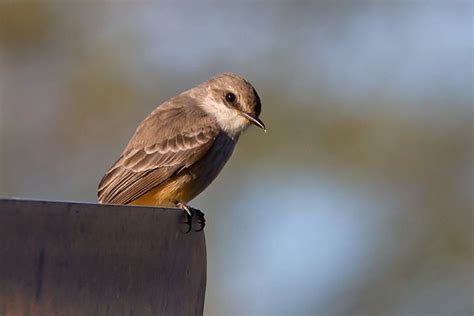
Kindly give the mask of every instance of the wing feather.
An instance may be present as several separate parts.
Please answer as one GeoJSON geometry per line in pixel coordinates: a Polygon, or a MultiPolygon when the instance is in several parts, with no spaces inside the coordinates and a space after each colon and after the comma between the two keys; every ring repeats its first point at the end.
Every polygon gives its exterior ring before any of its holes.
{"type": "Polygon", "coordinates": [[[165,103],[159,107],[143,121],[140,125],[121,156],[105,175],[100,182],[98,190],[98,199],[100,203],[123,204],[128,204],[155,187],[176,173],[192,165],[205,155],[212,146],[219,131],[214,121],[196,105],[189,104],[193,99],[179,96],[167,102],[175,101],[174,106],[165,103]],[[176,102],[182,106],[176,106],[176,102]]]}

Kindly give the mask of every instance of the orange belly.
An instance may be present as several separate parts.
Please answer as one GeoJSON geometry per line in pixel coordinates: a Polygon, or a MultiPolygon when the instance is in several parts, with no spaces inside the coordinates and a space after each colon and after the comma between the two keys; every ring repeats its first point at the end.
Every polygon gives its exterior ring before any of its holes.
{"type": "Polygon", "coordinates": [[[135,205],[162,206],[163,207],[175,207],[178,202],[182,202],[186,203],[193,199],[200,192],[196,192],[196,188],[193,182],[193,176],[189,174],[181,174],[171,178],[154,188],[128,204],[135,205]]]}

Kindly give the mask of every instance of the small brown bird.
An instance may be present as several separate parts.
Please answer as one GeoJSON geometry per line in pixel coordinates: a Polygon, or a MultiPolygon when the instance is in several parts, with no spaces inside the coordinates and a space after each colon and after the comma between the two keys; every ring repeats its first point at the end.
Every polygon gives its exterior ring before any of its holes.
{"type": "Polygon", "coordinates": [[[252,123],[265,130],[265,125],[259,118],[261,111],[261,104],[259,96],[253,86],[243,78],[235,74],[225,73],[216,76],[205,82],[172,98],[158,106],[151,114],[142,121],[118,160],[108,171],[102,179],[98,188],[98,199],[100,203],[179,207],[185,210],[190,231],[192,223],[192,217],[196,215],[201,226],[198,231],[203,229],[205,224],[203,212],[190,207],[186,204],[203,191],[217,176],[232,153],[241,133],[252,123]]]}

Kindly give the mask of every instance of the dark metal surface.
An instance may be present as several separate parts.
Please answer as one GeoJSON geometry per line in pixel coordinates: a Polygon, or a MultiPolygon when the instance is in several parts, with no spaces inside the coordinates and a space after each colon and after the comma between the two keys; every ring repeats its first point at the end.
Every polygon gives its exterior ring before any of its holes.
{"type": "Polygon", "coordinates": [[[204,234],[193,232],[185,235],[186,226],[182,224],[183,214],[181,210],[74,203],[10,200],[0,200],[0,316],[15,315],[202,315],[206,283],[206,254],[204,234]]]}

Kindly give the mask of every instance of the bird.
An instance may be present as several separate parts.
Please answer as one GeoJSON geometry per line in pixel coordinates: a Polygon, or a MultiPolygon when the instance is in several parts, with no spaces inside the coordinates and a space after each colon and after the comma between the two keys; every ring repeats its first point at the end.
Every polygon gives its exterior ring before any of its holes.
{"type": "Polygon", "coordinates": [[[223,73],[214,76],[208,80],[163,102],[141,122],[118,159],[108,170],[100,181],[97,192],[99,203],[155,206],[164,207],[177,207],[183,209],[187,218],[188,232],[192,229],[192,220],[195,215],[201,227],[197,231],[203,230],[205,225],[204,213],[197,209],[190,207],[188,203],[210,185],[220,172],[230,157],[241,135],[250,125],[254,125],[266,131],[265,123],[260,119],[261,109],[261,99],[252,84],[239,75],[231,73],[223,73]]]}

